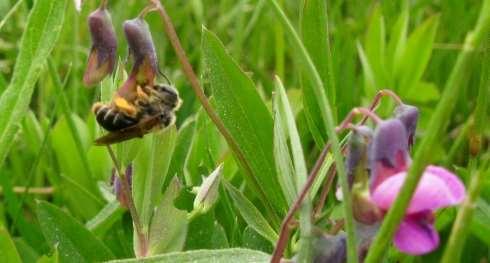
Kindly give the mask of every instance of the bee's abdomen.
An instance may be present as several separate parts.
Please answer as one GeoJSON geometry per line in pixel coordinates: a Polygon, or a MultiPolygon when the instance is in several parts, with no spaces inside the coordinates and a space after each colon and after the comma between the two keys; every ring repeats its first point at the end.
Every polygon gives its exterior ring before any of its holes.
{"type": "Polygon", "coordinates": [[[96,103],[93,108],[93,112],[95,113],[97,122],[105,129],[108,131],[115,131],[119,130],[135,125],[137,122],[137,120],[131,117],[124,114],[116,109],[104,104],[96,103]]]}

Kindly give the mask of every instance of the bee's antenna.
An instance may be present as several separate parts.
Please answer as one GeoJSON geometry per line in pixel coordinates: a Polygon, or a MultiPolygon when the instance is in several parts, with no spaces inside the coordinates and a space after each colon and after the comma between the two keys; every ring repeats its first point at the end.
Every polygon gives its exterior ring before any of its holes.
{"type": "Polygon", "coordinates": [[[165,75],[159,67],[158,68],[158,73],[166,79],[167,83],[168,84],[172,86],[173,85],[169,78],[165,75]]]}

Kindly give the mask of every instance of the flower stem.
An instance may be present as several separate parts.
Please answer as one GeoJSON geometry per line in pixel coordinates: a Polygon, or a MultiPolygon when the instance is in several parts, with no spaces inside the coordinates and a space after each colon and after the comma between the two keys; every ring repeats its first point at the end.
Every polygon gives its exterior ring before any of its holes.
{"type": "MultiPolygon", "coordinates": [[[[476,202],[480,193],[485,177],[490,176],[490,169],[486,168],[486,172],[482,169],[473,173],[467,195],[456,217],[447,246],[444,252],[441,262],[444,263],[459,262],[461,251],[463,247],[467,232],[470,225],[469,223],[472,217],[476,206],[476,202]]],[[[488,167],[488,160],[486,165],[488,167]]]]}
{"type": "Polygon", "coordinates": [[[467,47],[459,55],[445,87],[444,92],[427,128],[427,131],[415,156],[403,186],[397,197],[396,201],[388,212],[375,239],[372,244],[365,261],[367,263],[380,263],[388,245],[391,241],[395,231],[405,214],[405,211],[422,174],[427,164],[433,149],[433,145],[439,140],[441,132],[447,123],[459,97],[459,94],[465,85],[462,82],[467,69],[471,64],[472,51],[479,46],[483,38],[487,35],[490,30],[490,0],[485,0],[482,7],[479,20],[474,30],[467,35],[464,46],[467,47]]]}
{"type": "Polygon", "coordinates": [[[181,64],[184,75],[187,77],[196,96],[204,109],[219,131],[223,136],[232,150],[244,170],[245,173],[249,178],[253,188],[256,189],[260,199],[266,208],[266,212],[270,215],[274,226],[279,224],[279,218],[266,195],[257,179],[254,175],[250,165],[239,146],[226,127],[220,118],[211,106],[204,92],[184,50],[178,37],[170,17],[167,13],[164,7],[159,0],[149,0],[155,7],[160,15],[161,16],[165,31],[170,41],[181,64]]]}
{"type": "Polygon", "coordinates": [[[148,241],[146,236],[143,230],[139,215],[136,208],[134,204],[133,196],[131,190],[131,188],[128,182],[126,173],[122,169],[115,155],[115,154],[110,145],[107,145],[107,149],[112,160],[116,171],[117,176],[120,178],[122,189],[127,198],[128,204],[128,208],[132,218],[137,236],[138,236],[139,247],[140,251],[138,251],[138,256],[146,256],[148,249],[148,241]]]}

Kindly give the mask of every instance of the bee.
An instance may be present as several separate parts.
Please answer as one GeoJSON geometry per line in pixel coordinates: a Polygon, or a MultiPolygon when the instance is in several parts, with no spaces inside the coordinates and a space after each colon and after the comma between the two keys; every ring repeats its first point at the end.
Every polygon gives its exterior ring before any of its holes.
{"type": "Polygon", "coordinates": [[[104,145],[116,143],[138,137],[142,137],[146,134],[152,131],[170,126],[175,122],[175,111],[179,109],[181,104],[181,100],[176,90],[167,85],[161,84],[150,86],[138,87],[136,99],[131,103],[120,97],[115,97],[112,102],[108,104],[98,103],[94,104],[93,111],[95,113],[97,122],[110,133],[100,138],[96,139],[95,143],[98,145],[104,145]]]}

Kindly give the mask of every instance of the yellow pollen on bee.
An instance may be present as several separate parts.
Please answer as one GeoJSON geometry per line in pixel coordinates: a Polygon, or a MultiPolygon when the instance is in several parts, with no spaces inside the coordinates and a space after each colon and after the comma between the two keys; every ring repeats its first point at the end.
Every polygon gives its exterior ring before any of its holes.
{"type": "Polygon", "coordinates": [[[131,116],[135,116],[137,111],[135,107],[132,105],[125,99],[121,97],[115,97],[113,100],[113,101],[117,108],[118,108],[125,112],[129,115],[131,116]]]}

